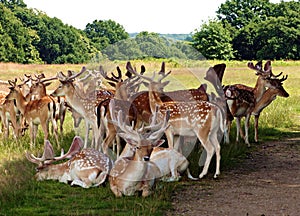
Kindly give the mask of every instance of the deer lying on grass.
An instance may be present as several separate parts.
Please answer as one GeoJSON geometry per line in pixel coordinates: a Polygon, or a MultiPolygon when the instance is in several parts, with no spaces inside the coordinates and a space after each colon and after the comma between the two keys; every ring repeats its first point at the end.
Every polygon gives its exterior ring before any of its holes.
{"type": "Polygon", "coordinates": [[[88,148],[82,150],[83,144],[82,140],[79,136],[75,136],[69,150],[67,153],[58,157],[54,157],[54,153],[53,148],[49,141],[45,141],[44,152],[41,158],[38,158],[31,154],[27,153],[26,156],[30,162],[38,164],[37,171],[35,176],[38,181],[46,180],[57,180],[63,183],[67,183],[71,182],[71,185],[77,185],[83,187],[83,188],[96,187],[103,183],[106,179],[113,164],[109,157],[102,153],[94,149],[88,148]],[[64,159],[70,159],[62,163],[54,164],[53,163],[64,159]]]}
{"type": "MultiPolygon", "coordinates": [[[[170,113],[170,118],[169,122],[170,126],[165,131],[167,138],[169,147],[174,148],[173,139],[173,135],[188,136],[197,136],[207,153],[205,164],[203,169],[199,176],[200,179],[207,174],[209,165],[212,157],[216,152],[216,171],[214,177],[216,178],[220,173],[220,145],[218,139],[219,130],[224,134],[225,127],[221,109],[216,105],[206,101],[188,102],[171,101],[163,102],[160,98],[159,92],[169,83],[168,81],[161,83],[162,79],[166,77],[169,73],[155,81],[154,82],[155,73],[152,78],[151,78],[132,72],[149,82],[148,86],[149,88],[149,101],[152,114],[155,112],[155,107],[159,105],[158,118],[161,119],[169,109],[170,113]]],[[[164,74],[164,63],[161,69],[164,74]]]]}
{"type": "Polygon", "coordinates": [[[16,84],[17,80],[14,81],[10,81],[11,85],[9,94],[6,97],[7,100],[16,100],[16,105],[25,119],[29,123],[30,137],[30,143],[31,147],[36,144],[36,137],[39,123],[40,124],[44,133],[44,139],[47,140],[49,134],[47,124],[48,121],[51,120],[54,129],[54,133],[57,144],[59,145],[58,137],[57,132],[57,127],[55,119],[55,110],[56,112],[55,102],[50,97],[46,96],[40,99],[27,102],[24,95],[22,93],[20,87],[16,84]]]}
{"type": "MultiPolygon", "coordinates": [[[[118,129],[118,135],[124,139],[127,143],[126,146],[121,155],[116,161],[114,166],[111,170],[109,178],[110,186],[113,193],[118,197],[123,195],[130,196],[134,195],[136,191],[141,191],[144,197],[149,195],[156,180],[162,176],[159,168],[149,158],[152,151],[153,147],[161,145],[164,141],[159,139],[163,134],[165,129],[168,127],[167,122],[169,117],[167,112],[162,122],[154,123],[149,127],[142,127],[139,129],[133,129],[133,126],[128,126],[123,118],[122,110],[119,110],[117,118],[113,115],[111,116],[113,122],[118,129]]],[[[114,105],[112,104],[109,109],[113,109],[114,105]]],[[[114,103],[113,99],[110,103],[114,103]]]]}
{"type": "MultiPolygon", "coordinates": [[[[246,144],[250,147],[248,132],[249,124],[251,115],[257,104],[262,98],[263,100],[259,103],[260,108],[265,101],[269,101],[270,92],[264,96],[267,88],[271,89],[282,88],[276,80],[281,74],[277,75],[278,76],[273,75],[270,61],[267,61],[264,66],[264,70],[262,67],[262,62],[260,61],[254,66],[252,62],[247,63],[249,68],[255,70],[258,77],[256,84],[254,88],[246,86],[241,84],[229,85],[224,87],[224,91],[226,96],[228,106],[231,113],[236,119],[237,131],[236,141],[239,142],[239,134],[243,135],[240,125],[241,118],[245,116],[245,134],[244,139],[246,144]]],[[[287,78],[279,80],[281,82],[287,78]]],[[[261,109],[257,107],[256,109],[261,109]]],[[[257,134],[257,129],[255,133],[257,134]]],[[[257,120],[258,123],[258,117],[257,120]]],[[[254,136],[257,137],[257,135],[254,136]]]]}

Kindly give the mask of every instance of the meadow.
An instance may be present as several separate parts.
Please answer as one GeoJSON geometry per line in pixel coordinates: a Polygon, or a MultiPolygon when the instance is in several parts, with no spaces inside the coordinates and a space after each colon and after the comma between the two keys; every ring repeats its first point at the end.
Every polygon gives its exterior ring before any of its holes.
{"type": "MultiPolygon", "coordinates": [[[[28,132],[22,137],[16,140],[11,135],[7,141],[1,133],[0,136],[0,215],[164,215],[164,211],[171,208],[171,196],[174,191],[189,184],[198,184],[204,186],[207,181],[213,181],[213,175],[215,164],[211,163],[209,174],[204,180],[192,182],[184,176],[179,183],[167,183],[159,182],[156,186],[152,195],[146,198],[139,196],[116,198],[110,190],[109,183],[99,187],[86,189],[75,187],[52,181],[39,182],[34,179],[35,165],[30,163],[25,157],[25,152],[29,151],[35,154],[42,154],[43,136],[40,130],[37,141],[38,145],[30,150],[28,132]]],[[[291,137],[300,136],[300,91],[299,87],[300,81],[300,61],[274,61],[272,65],[274,74],[281,72],[288,75],[288,79],[284,82],[283,86],[290,95],[287,99],[279,97],[262,112],[260,120],[259,137],[260,142],[255,145],[253,137],[253,118],[251,119],[250,138],[251,148],[247,148],[243,142],[235,143],[235,127],[234,123],[230,136],[231,144],[222,144],[221,175],[245,157],[249,151],[255,151],[255,146],[271,140],[280,140],[291,137]]],[[[59,71],[73,70],[78,72],[83,65],[23,65],[8,63],[0,63],[0,80],[6,80],[21,77],[25,74],[35,74],[43,72],[47,77],[54,76],[59,71]]],[[[172,69],[170,86],[168,90],[179,88],[197,88],[202,80],[196,70],[187,72],[183,65],[172,61],[166,61],[166,69],[172,69]]],[[[247,68],[247,62],[239,62],[231,61],[225,62],[227,66],[223,80],[223,85],[241,83],[254,87],[257,78],[254,71],[247,68]]],[[[61,138],[61,145],[67,150],[74,136],[72,118],[68,112],[64,128],[64,134],[61,138]]],[[[189,158],[192,173],[197,176],[201,170],[197,166],[200,147],[194,149],[189,158]]],[[[132,65],[139,65],[144,64],[149,72],[159,70],[160,62],[156,61],[134,61],[132,65]]],[[[220,63],[220,61],[208,61],[202,66],[205,70],[210,66],[220,63]]],[[[58,83],[58,82],[52,84],[49,88],[54,90],[58,83]]],[[[125,62],[117,62],[120,66],[125,67],[125,62]]],[[[7,90],[5,86],[1,86],[1,90],[7,90]]],[[[50,135],[50,141],[54,142],[54,138],[50,135]]],[[[191,67],[200,67],[194,63],[191,67]]],[[[57,155],[61,149],[56,148],[57,155]]]]}

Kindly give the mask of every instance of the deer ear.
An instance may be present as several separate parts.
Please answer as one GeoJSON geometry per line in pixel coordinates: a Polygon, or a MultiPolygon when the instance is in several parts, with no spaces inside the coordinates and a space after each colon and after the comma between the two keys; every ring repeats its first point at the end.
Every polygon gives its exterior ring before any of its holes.
{"type": "Polygon", "coordinates": [[[268,72],[271,71],[271,61],[269,60],[265,63],[264,67],[264,71],[268,72]]]}
{"type": "Polygon", "coordinates": [[[163,87],[167,86],[170,82],[171,81],[166,81],[162,83],[163,87]]]}
{"type": "Polygon", "coordinates": [[[46,86],[50,86],[48,85],[52,84],[52,82],[50,82],[43,84],[46,86]]]}
{"type": "Polygon", "coordinates": [[[158,147],[162,145],[165,141],[164,139],[161,139],[156,141],[151,145],[154,147],[158,147]]]}
{"type": "Polygon", "coordinates": [[[262,70],[262,61],[261,61],[257,62],[257,64],[255,66],[256,69],[258,70],[262,70]]]}

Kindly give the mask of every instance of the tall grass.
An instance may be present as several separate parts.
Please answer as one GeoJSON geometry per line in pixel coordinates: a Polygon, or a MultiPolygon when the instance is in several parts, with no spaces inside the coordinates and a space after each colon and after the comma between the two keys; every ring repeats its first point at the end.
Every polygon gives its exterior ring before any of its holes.
{"type": "MultiPolygon", "coordinates": [[[[199,184],[199,182],[190,182],[184,177],[180,183],[158,183],[153,194],[149,197],[143,198],[139,196],[115,198],[109,188],[109,184],[104,185],[97,188],[84,189],[79,187],[75,187],[52,181],[37,182],[34,178],[35,166],[26,160],[24,155],[27,150],[37,154],[41,154],[43,142],[43,136],[40,130],[37,140],[38,145],[34,149],[29,149],[29,138],[28,134],[16,140],[11,137],[6,141],[1,133],[0,150],[0,215],[162,215],[165,210],[171,207],[171,194],[177,187],[186,183],[191,184],[199,184]]],[[[300,62],[293,62],[275,61],[273,65],[273,72],[278,73],[282,71],[290,76],[284,83],[284,87],[291,94],[289,98],[278,98],[268,107],[261,114],[259,131],[260,141],[271,140],[279,140],[289,136],[299,136],[300,126],[300,91],[298,87],[300,83],[300,62]]],[[[0,64],[0,79],[5,80],[21,77],[24,73],[31,74],[43,72],[48,76],[53,76],[59,71],[74,70],[78,72],[83,65],[34,65],[0,64]]],[[[255,85],[256,77],[252,71],[246,67],[246,62],[226,62],[227,66],[224,78],[224,84],[242,83],[251,86],[255,85]]],[[[229,145],[222,145],[222,156],[221,167],[222,171],[229,169],[246,154],[249,150],[244,143],[235,143],[235,123],[233,125],[230,137],[232,141],[229,145]]],[[[176,62],[169,61],[166,68],[172,67],[172,79],[170,89],[185,87],[198,87],[201,79],[195,79],[195,74],[182,69],[176,62]]],[[[67,150],[74,136],[70,114],[68,114],[64,128],[66,133],[61,137],[63,148],[67,150]]],[[[192,175],[199,175],[198,159],[202,149],[197,145],[189,158],[191,165],[192,175]]],[[[143,62],[138,61],[133,63],[139,68],[139,64],[145,64],[148,71],[159,71],[160,61],[143,62]]],[[[216,164],[212,162],[208,179],[212,178],[216,164]]],[[[250,142],[254,142],[253,125],[250,129],[250,142]]],[[[221,62],[215,61],[205,63],[210,66],[221,62]]],[[[58,154],[59,150],[55,145],[55,150],[58,154]]],[[[49,140],[54,143],[52,136],[49,140]]],[[[123,61],[119,65],[126,65],[123,61]]],[[[56,83],[51,88],[55,88],[56,83]]]]}

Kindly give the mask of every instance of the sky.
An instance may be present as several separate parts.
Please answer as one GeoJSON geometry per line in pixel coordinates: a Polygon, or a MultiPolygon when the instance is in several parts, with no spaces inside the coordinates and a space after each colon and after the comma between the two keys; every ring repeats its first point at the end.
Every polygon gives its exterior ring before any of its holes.
{"type": "MultiPolygon", "coordinates": [[[[24,0],[25,4],[30,8],[35,8],[46,13],[49,17],[56,17],[62,20],[62,22],[83,30],[88,23],[91,23],[95,20],[112,20],[123,26],[126,32],[133,33],[144,31],[168,34],[189,34],[200,28],[201,24],[211,18],[216,18],[216,11],[220,5],[227,0],[186,0],[182,1],[174,0],[149,0],[145,1],[141,0],[60,0],[24,0]]],[[[271,0],[271,2],[278,2],[281,0],[271,0]]]]}

